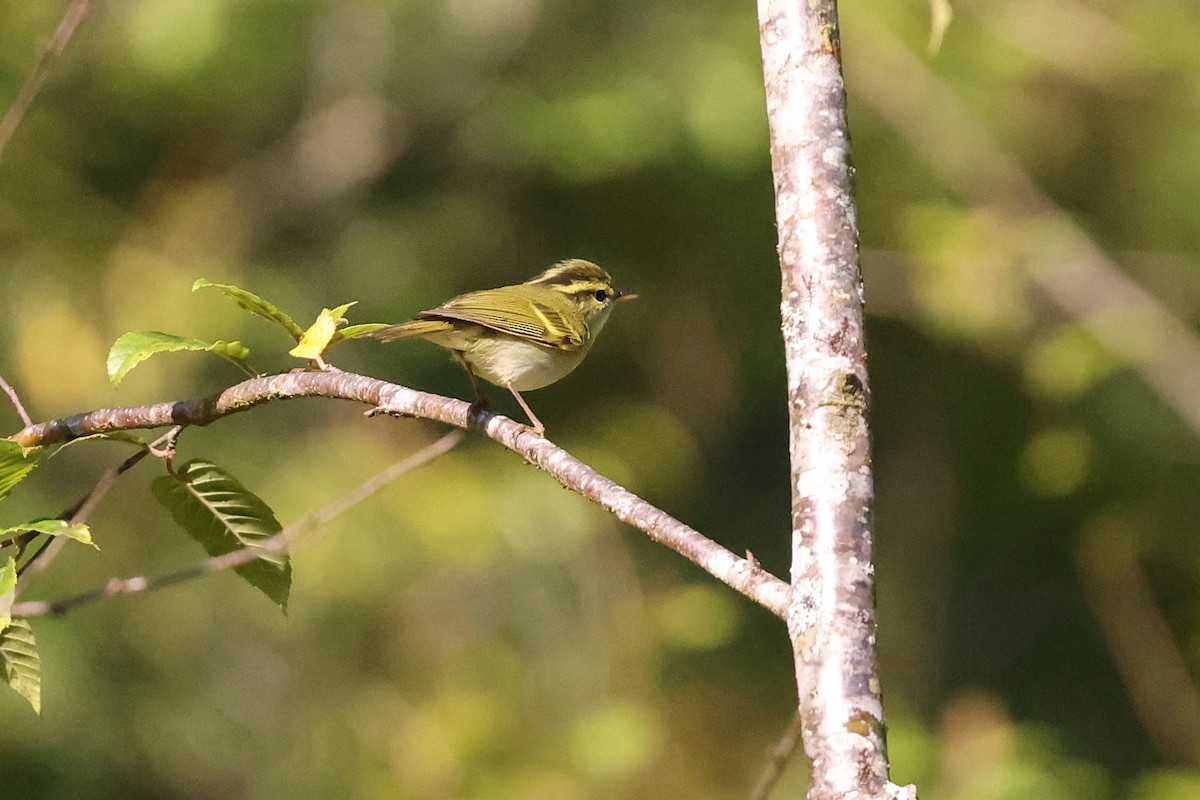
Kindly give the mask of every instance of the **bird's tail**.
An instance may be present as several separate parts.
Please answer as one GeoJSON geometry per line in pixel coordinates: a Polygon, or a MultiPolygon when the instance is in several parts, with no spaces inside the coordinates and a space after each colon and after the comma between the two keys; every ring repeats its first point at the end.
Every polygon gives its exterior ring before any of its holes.
{"type": "Polygon", "coordinates": [[[434,319],[415,319],[410,321],[382,328],[367,335],[385,342],[408,338],[426,338],[453,330],[453,325],[446,320],[434,319]]]}

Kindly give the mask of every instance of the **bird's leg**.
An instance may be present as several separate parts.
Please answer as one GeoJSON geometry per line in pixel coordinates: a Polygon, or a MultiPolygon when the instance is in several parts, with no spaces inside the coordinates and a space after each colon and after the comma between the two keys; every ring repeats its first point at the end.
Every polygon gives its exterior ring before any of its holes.
{"type": "Polygon", "coordinates": [[[478,416],[488,407],[489,403],[482,391],[477,378],[472,368],[465,358],[457,351],[452,351],[455,358],[465,370],[470,380],[475,397],[468,410],[468,419],[470,423],[482,429],[482,422],[478,416]]]}
{"type": "Polygon", "coordinates": [[[544,435],[545,427],[531,409],[518,391],[509,384],[507,387],[513,395],[527,415],[528,419],[533,423],[533,431],[539,435],[544,435]]]}
{"type": "MultiPolygon", "coordinates": [[[[453,351],[455,357],[465,370],[471,382],[475,394],[475,398],[468,411],[468,419],[478,427],[482,427],[482,422],[478,417],[489,405],[487,398],[483,393],[479,384],[478,379],[469,363],[458,351],[453,351]]],[[[544,435],[545,428],[517,390],[509,384],[508,388],[527,415],[532,424],[532,430],[539,435],[544,435]]]]}

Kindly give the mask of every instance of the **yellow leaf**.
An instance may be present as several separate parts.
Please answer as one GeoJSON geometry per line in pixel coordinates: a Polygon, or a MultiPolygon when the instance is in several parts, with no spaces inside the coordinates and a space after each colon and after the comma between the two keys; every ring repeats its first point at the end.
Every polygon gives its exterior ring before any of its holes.
{"type": "Polygon", "coordinates": [[[953,18],[953,11],[950,0],[930,0],[930,34],[928,44],[928,51],[931,56],[938,54],[942,45],[945,34],[953,18]]]}
{"type": "Polygon", "coordinates": [[[341,316],[355,303],[351,302],[341,305],[334,309],[322,309],[317,319],[304,333],[296,347],[290,350],[289,354],[301,358],[314,360],[319,359],[335,333],[338,327],[347,321],[341,316]]]}

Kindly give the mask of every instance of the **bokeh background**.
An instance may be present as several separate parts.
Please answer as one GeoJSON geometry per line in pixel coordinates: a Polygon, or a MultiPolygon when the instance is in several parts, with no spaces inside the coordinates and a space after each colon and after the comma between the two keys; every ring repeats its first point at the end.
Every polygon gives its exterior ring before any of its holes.
{"type": "MultiPolygon", "coordinates": [[[[786,575],[789,516],[786,420],[771,182],[754,2],[658,0],[107,0],[86,19],[0,162],[0,369],[37,417],[211,393],[240,377],[227,363],[195,353],[155,357],[113,390],[103,373],[106,347],[127,329],[245,341],[262,371],[294,368],[285,337],[215,293],[189,293],[195,277],[241,284],[303,318],[352,299],[351,321],[398,321],[457,292],[521,280],[564,256],[595,259],[643,299],[620,309],[586,364],[566,381],[529,397],[557,442],[738,553],[750,548],[768,569],[786,575]]],[[[962,0],[936,54],[925,2],[843,3],[842,17],[867,294],[876,455],[879,633],[894,779],[917,782],[925,800],[1009,798],[1171,800],[1200,797],[1200,450],[1194,405],[1200,282],[1200,12],[1191,0],[962,0]]],[[[488,442],[472,440],[311,536],[297,556],[289,615],[230,574],[34,621],[44,663],[44,717],[11,692],[0,693],[0,798],[745,798],[795,706],[790,651],[780,622],[488,442]]],[[[350,404],[300,401],[265,407],[182,437],[181,456],[213,459],[270,502],[285,524],[319,509],[441,432],[426,421],[367,420],[350,404]]],[[[156,465],[129,472],[91,519],[101,552],[69,547],[27,595],[52,598],[121,576],[168,570],[201,557],[147,490],[156,465]]],[[[61,512],[127,451],[103,442],[72,448],[41,469],[0,507],[0,524],[61,512]]],[[[335,365],[465,398],[467,382],[445,353],[422,343],[348,342],[329,354],[335,365]]],[[[0,1],[0,101],[11,102],[67,2],[0,1]]],[[[775,796],[801,796],[805,766],[795,763],[775,796]]],[[[8,403],[0,403],[3,428],[20,427],[8,403]]]]}

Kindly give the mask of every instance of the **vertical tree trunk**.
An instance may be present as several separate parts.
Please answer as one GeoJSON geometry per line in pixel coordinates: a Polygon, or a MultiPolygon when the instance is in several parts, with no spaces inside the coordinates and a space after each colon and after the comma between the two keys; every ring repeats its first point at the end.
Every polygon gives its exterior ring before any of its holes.
{"type": "Polygon", "coordinates": [[[782,282],[782,331],[786,348],[792,477],[792,593],[787,621],[794,652],[804,746],[813,768],[809,799],[915,797],[915,789],[889,783],[880,685],[877,669],[870,509],[873,495],[867,411],[869,397],[863,336],[863,293],[859,267],[856,212],[851,192],[848,131],[835,0],[759,0],[759,16],[775,187],[782,282]]]}

